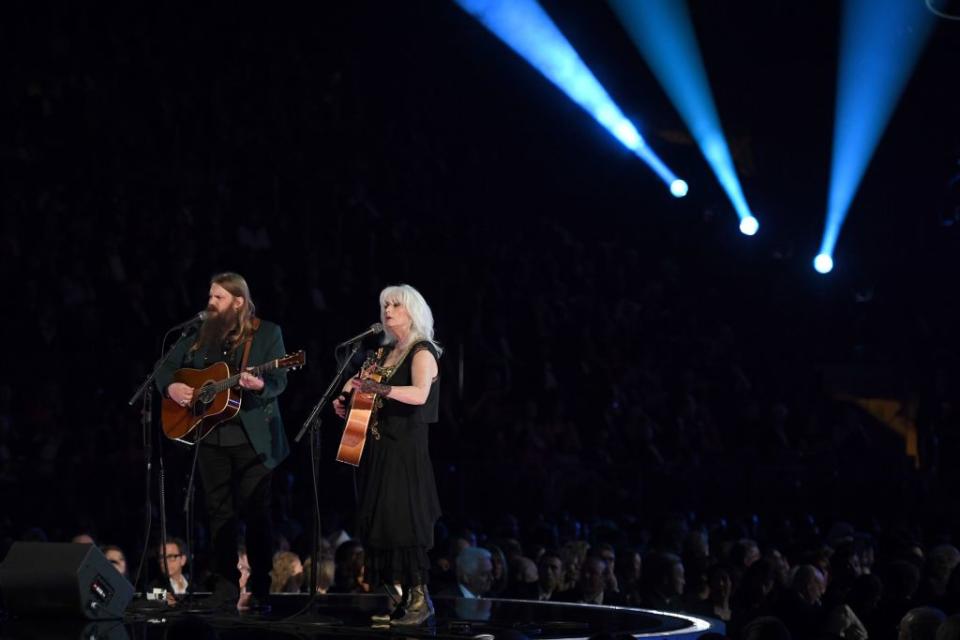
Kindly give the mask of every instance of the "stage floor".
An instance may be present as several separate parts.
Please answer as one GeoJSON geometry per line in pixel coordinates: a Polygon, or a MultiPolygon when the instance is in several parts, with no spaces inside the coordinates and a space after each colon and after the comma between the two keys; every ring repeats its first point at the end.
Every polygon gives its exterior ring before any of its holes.
{"type": "Polygon", "coordinates": [[[385,605],[385,596],[321,595],[307,608],[309,596],[296,594],[271,596],[272,611],[266,615],[235,613],[214,613],[187,606],[172,607],[136,600],[129,606],[123,621],[57,620],[28,618],[8,620],[0,628],[0,639],[108,638],[112,640],[156,639],[183,640],[222,638],[262,639],[331,637],[365,639],[412,638],[431,638],[439,640],[521,640],[525,638],[551,640],[579,640],[602,634],[650,638],[693,639],[707,632],[723,632],[722,623],[686,615],[624,608],[557,603],[491,599],[435,598],[436,616],[432,624],[419,627],[371,626],[369,616],[385,605]]]}

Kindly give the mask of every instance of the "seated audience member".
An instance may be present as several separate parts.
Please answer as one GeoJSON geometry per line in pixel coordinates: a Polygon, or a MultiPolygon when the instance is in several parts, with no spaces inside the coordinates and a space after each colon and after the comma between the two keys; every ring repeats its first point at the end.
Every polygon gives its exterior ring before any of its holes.
{"type": "Polygon", "coordinates": [[[556,595],[560,593],[558,590],[562,580],[563,574],[563,563],[559,556],[550,552],[545,552],[541,557],[538,567],[538,576],[537,595],[536,599],[543,601],[552,600],[556,595]]]}
{"type": "Polygon", "coordinates": [[[863,574],[855,580],[848,593],[846,602],[858,618],[866,624],[875,616],[881,597],[883,589],[883,584],[877,576],[872,574],[863,574]]]}
{"type": "Polygon", "coordinates": [[[516,556],[511,562],[510,583],[506,592],[504,592],[503,597],[515,599],[538,600],[538,569],[536,564],[530,559],[523,556],[516,556]]]}
{"type": "Polygon", "coordinates": [[[741,538],[733,544],[730,550],[729,558],[732,568],[739,583],[739,578],[757,561],[761,559],[761,554],[757,542],[749,538],[741,538]]]}
{"type": "Polygon", "coordinates": [[[644,560],[644,564],[641,594],[641,603],[643,607],[667,611],[675,611],[682,609],[682,598],[685,587],[685,579],[684,568],[681,558],[673,553],[656,552],[647,556],[644,560]]]}
{"type": "Polygon", "coordinates": [[[784,590],[789,587],[791,566],[788,560],[778,548],[774,547],[767,547],[763,555],[763,559],[767,560],[774,568],[775,578],[775,590],[784,590]]]}
{"type": "Polygon", "coordinates": [[[180,538],[171,538],[158,549],[158,564],[161,575],[148,585],[148,589],[160,588],[166,590],[168,604],[175,604],[177,595],[183,595],[187,593],[189,581],[184,571],[187,562],[186,545],[180,538]]]}
{"type": "Polygon", "coordinates": [[[898,640],[936,640],[937,632],[941,624],[946,619],[946,615],[939,609],[932,607],[916,607],[908,611],[901,620],[898,629],[899,633],[898,640]]]}
{"type": "Polygon", "coordinates": [[[493,569],[492,582],[489,590],[485,595],[489,597],[499,597],[505,592],[509,585],[509,572],[505,555],[499,546],[494,544],[484,544],[482,548],[486,548],[490,552],[493,569]]]}
{"type": "Polygon", "coordinates": [[[357,539],[352,539],[340,544],[336,549],[334,556],[335,569],[334,580],[328,591],[330,593],[366,593],[370,592],[370,586],[365,580],[365,556],[363,544],[357,539]]]}
{"type": "MultiPolygon", "coordinates": [[[[319,578],[317,582],[317,593],[323,594],[328,593],[334,583],[336,568],[335,561],[331,558],[325,557],[318,562],[318,570],[319,578]]],[[[312,559],[308,556],[303,562],[304,574],[303,583],[305,591],[309,592],[312,584],[311,576],[312,564],[312,559]]]]}
{"type": "Polygon", "coordinates": [[[633,548],[623,548],[618,554],[619,560],[616,565],[617,584],[626,606],[639,606],[640,598],[642,563],[642,555],[633,548]]]}
{"type": "Polygon", "coordinates": [[[618,580],[615,572],[616,562],[616,553],[614,547],[607,543],[600,543],[591,550],[591,554],[601,557],[606,563],[606,570],[604,578],[605,582],[605,593],[610,594],[619,592],[618,580]]]}
{"type": "Polygon", "coordinates": [[[825,619],[825,614],[821,599],[825,591],[825,580],[823,574],[814,566],[806,564],[796,568],[790,587],[776,605],[774,609],[779,618],[783,621],[798,639],[811,638],[822,632],[825,619]]]}
{"type": "Polygon", "coordinates": [[[587,555],[589,546],[586,542],[578,540],[566,542],[560,549],[559,554],[564,564],[564,571],[558,591],[565,591],[574,588],[579,580],[581,567],[587,555]]]}
{"type": "Polygon", "coordinates": [[[944,605],[948,584],[951,574],[960,562],[960,551],[955,546],[948,544],[941,544],[930,550],[926,557],[921,574],[921,583],[915,600],[920,603],[942,606],[944,605]]]}
{"type": "Polygon", "coordinates": [[[437,596],[457,597],[472,599],[482,597],[489,592],[493,579],[493,564],[490,551],[476,547],[469,547],[460,551],[456,564],[458,581],[456,587],[448,587],[437,596]]]}
{"type": "Polygon", "coordinates": [[[121,575],[128,579],[127,564],[125,556],[122,550],[117,545],[104,545],[101,550],[106,558],[117,570],[121,575]]]}
{"type": "Polygon", "coordinates": [[[707,569],[707,579],[708,591],[707,598],[691,606],[690,612],[712,617],[727,622],[731,621],[732,614],[730,602],[732,590],[731,568],[722,564],[714,564],[707,569]]]}
{"type": "Polygon", "coordinates": [[[769,560],[761,559],[753,563],[749,569],[743,574],[739,585],[734,584],[731,602],[732,613],[730,628],[730,634],[732,638],[752,620],[759,617],[772,615],[772,595],[776,582],[776,568],[769,560]]]}
{"type": "Polygon", "coordinates": [[[829,609],[838,604],[846,602],[849,592],[857,578],[863,573],[860,563],[860,556],[852,540],[839,545],[830,558],[829,584],[822,598],[825,606],[829,609]]]}
{"type": "Polygon", "coordinates": [[[304,574],[303,566],[300,559],[295,553],[288,551],[280,551],[275,554],[273,560],[273,568],[271,572],[271,593],[299,593],[302,589],[304,574]]]}
{"type": "Polygon", "coordinates": [[[898,560],[880,566],[878,575],[881,579],[883,584],[882,595],[880,602],[872,616],[865,621],[870,637],[881,639],[887,637],[892,629],[897,629],[906,613],[916,605],[915,596],[920,584],[920,571],[917,565],[912,561],[898,560]]]}
{"type": "Polygon", "coordinates": [[[589,555],[581,567],[580,578],[574,588],[561,593],[554,599],[558,601],[600,605],[620,605],[622,601],[618,593],[606,591],[607,562],[601,557],[594,555],[589,555]]]}
{"type": "Polygon", "coordinates": [[[685,587],[683,600],[688,607],[705,601],[709,596],[710,591],[708,574],[707,571],[710,566],[710,562],[709,558],[703,557],[693,557],[688,559],[684,558],[683,561],[685,572],[685,587]]]}

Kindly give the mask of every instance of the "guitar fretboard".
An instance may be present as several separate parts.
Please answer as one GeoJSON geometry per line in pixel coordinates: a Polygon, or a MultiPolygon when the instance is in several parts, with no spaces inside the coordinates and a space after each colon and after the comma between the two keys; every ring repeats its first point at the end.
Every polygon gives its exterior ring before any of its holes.
{"type": "MultiPolygon", "coordinates": [[[[219,393],[225,390],[236,386],[242,374],[238,373],[210,386],[214,393],[219,393]]],[[[258,376],[263,372],[277,368],[279,360],[275,360],[244,370],[253,375],[258,376]]]]}

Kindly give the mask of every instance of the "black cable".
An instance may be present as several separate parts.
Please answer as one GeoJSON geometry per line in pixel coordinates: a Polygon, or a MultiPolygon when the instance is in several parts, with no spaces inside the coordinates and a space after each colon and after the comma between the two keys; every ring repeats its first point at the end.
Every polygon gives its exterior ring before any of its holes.
{"type": "MultiPolygon", "coordinates": [[[[145,494],[146,498],[145,505],[146,518],[143,548],[133,582],[135,588],[140,579],[149,546],[150,533],[152,528],[152,504],[150,499],[152,471],[152,449],[150,428],[152,421],[152,392],[144,394],[141,414],[142,434],[144,454],[146,463],[145,468],[145,494]]],[[[145,584],[142,592],[147,593],[145,584]]]]}
{"type": "Polygon", "coordinates": [[[194,478],[198,460],[200,443],[197,437],[194,442],[194,454],[192,458],[190,475],[186,491],[185,506],[184,505],[185,515],[186,539],[188,563],[188,572],[191,577],[187,584],[186,596],[185,600],[189,600],[194,594],[196,585],[195,580],[196,575],[194,562],[195,558],[192,532],[193,534],[195,526],[195,487],[194,478]]]}
{"type": "MultiPolygon", "coordinates": [[[[145,502],[146,520],[143,544],[143,548],[135,577],[133,581],[134,587],[139,581],[145,563],[149,548],[152,525],[151,483],[152,477],[152,436],[153,412],[152,405],[153,389],[149,389],[143,394],[142,427],[142,435],[145,460],[145,502]]],[[[160,359],[165,356],[167,339],[174,330],[170,329],[163,336],[160,352],[160,359]]],[[[144,584],[142,593],[146,594],[146,585],[144,584]]],[[[162,455],[161,457],[161,476],[162,474],[162,455]]],[[[166,538],[164,526],[164,543],[166,538]]]]}

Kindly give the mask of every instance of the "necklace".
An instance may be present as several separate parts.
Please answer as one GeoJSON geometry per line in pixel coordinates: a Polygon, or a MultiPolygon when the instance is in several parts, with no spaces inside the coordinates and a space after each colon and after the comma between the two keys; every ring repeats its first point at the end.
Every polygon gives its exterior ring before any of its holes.
{"type": "Polygon", "coordinates": [[[398,346],[396,346],[387,353],[383,360],[383,364],[378,365],[378,368],[384,382],[388,381],[393,375],[406,358],[412,345],[408,345],[401,352],[398,346]],[[392,354],[400,352],[400,355],[393,364],[387,365],[385,364],[392,354]]]}

